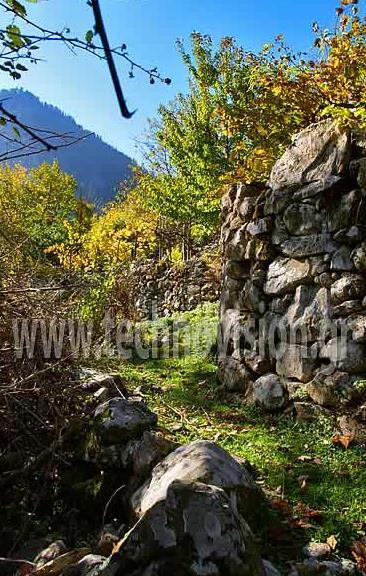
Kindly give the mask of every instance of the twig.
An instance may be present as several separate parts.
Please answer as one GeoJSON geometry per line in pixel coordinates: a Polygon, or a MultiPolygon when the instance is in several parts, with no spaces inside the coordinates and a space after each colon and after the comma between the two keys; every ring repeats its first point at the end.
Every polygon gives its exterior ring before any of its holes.
{"type": "Polygon", "coordinates": [[[95,28],[100,37],[106,58],[112,80],[122,116],[127,119],[132,117],[133,113],[130,113],[127,107],[113,57],[109,43],[108,37],[106,32],[99,3],[99,0],[90,0],[91,6],[92,6],[95,20],[95,28]]]}
{"type": "Polygon", "coordinates": [[[56,150],[56,147],[48,142],[38,135],[31,129],[20,121],[18,119],[15,115],[9,112],[4,108],[3,104],[0,104],[0,112],[10,120],[14,124],[18,126],[25,132],[45,147],[47,151],[56,150]]]}
{"type": "Polygon", "coordinates": [[[181,412],[180,412],[172,406],[167,403],[163,400],[161,398],[160,402],[175,413],[177,415],[181,418],[182,421],[184,421],[190,426],[196,430],[198,430],[198,428],[188,420],[188,418],[181,412]]]}
{"type": "Polygon", "coordinates": [[[105,507],[103,514],[102,522],[103,530],[105,525],[105,520],[108,509],[112,501],[117,494],[124,488],[125,488],[125,485],[123,485],[118,488],[115,491],[109,499],[105,507]]]}

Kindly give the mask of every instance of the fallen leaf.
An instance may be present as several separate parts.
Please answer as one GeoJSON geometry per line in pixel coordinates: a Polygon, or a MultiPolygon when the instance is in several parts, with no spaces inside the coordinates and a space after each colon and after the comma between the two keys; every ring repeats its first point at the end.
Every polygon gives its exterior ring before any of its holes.
{"type": "Polygon", "coordinates": [[[365,539],[361,540],[363,541],[357,541],[352,544],[351,551],[352,555],[354,558],[360,570],[363,572],[366,570],[366,548],[365,539]]]}
{"type": "Polygon", "coordinates": [[[86,548],[81,548],[72,550],[48,562],[39,568],[32,572],[33,575],[38,576],[57,576],[62,573],[65,567],[70,565],[75,564],[85,556],[91,553],[91,549],[84,547],[86,548]]]}
{"type": "Polygon", "coordinates": [[[283,516],[290,516],[291,514],[291,509],[287,501],[282,499],[273,499],[271,502],[271,506],[276,510],[283,516]]]}
{"type": "Polygon", "coordinates": [[[308,506],[302,502],[299,502],[294,508],[294,513],[298,515],[299,517],[304,518],[311,519],[319,523],[322,519],[322,512],[319,510],[313,509],[308,506]]]}
{"type": "Polygon", "coordinates": [[[334,435],[332,439],[333,444],[343,446],[346,450],[354,440],[356,435],[352,434],[348,434],[346,435],[334,435]]]}
{"type": "Polygon", "coordinates": [[[333,535],[332,535],[328,537],[326,541],[327,543],[333,551],[336,550],[337,546],[338,546],[338,542],[335,536],[333,535]]]}
{"type": "Polygon", "coordinates": [[[308,488],[309,475],[302,475],[297,478],[297,479],[300,489],[302,492],[306,492],[308,488]]]}

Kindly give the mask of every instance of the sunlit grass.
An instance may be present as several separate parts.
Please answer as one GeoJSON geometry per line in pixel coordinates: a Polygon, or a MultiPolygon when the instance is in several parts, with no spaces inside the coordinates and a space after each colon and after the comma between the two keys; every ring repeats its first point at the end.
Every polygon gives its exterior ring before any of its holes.
{"type": "MultiPolygon", "coordinates": [[[[177,442],[186,443],[199,438],[213,440],[235,455],[247,459],[253,466],[270,497],[277,494],[294,506],[300,502],[319,512],[319,519],[308,528],[307,539],[323,541],[331,535],[335,535],[342,549],[346,550],[352,540],[365,534],[364,521],[366,514],[366,454],[360,446],[352,445],[346,450],[333,444],[334,423],[330,417],[323,417],[309,423],[297,422],[290,413],[282,418],[274,418],[262,413],[255,407],[246,405],[240,401],[230,403],[217,397],[215,386],[216,380],[216,368],[213,357],[207,353],[207,341],[201,356],[197,349],[187,357],[161,359],[130,363],[113,362],[113,368],[118,369],[131,391],[139,387],[152,410],[158,412],[160,425],[172,432],[177,442]],[[305,489],[297,479],[302,476],[307,476],[305,489]]],[[[184,315],[185,320],[192,323],[210,323],[213,327],[216,322],[216,307],[212,306],[184,315]]]]}

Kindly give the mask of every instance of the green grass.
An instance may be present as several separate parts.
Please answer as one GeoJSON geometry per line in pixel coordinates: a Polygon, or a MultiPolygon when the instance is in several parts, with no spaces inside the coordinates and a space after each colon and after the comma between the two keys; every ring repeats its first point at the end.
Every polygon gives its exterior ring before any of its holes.
{"type": "MultiPolygon", "coordinates": [[[[346,552],[351,542],[365,534],[364,522],[366,514],[366,455],[362,447],[353,444],[347,450],[333,444],[334,423],[331,417],[322,417],[311,423],[297,422],[291,414],[274,417],[261,413],[256,407],[246,405],[239,400],[230,403],[217,397],[215,385],[216,381],[216,367],[213,359],[207,352],[210,342],[205,340],[203,354],[196,345],[186,357],[149,360],[144,362],[122,363],[115,360],[109,367],[118,370],[125,380],[131,391],[140,385],[151,409],[158,413],[160,425],[173,433],[177,442],[186,443],[198,438],[213,440],[235,455],[248,459],[258,473],[258,480],[264,487],[270,497],[282,498],[297,510],[306,507],[319,512],[314,517],[306,520],[306,540],[322,541],[332,535],[336,536],[341,551],[346,552]],[[307,476],[306,490],[300,489],[299,476],[307,476]]],[[[181,315],[191,326],[209,325],[216,328],[216,306],[208,305],[195,311],[181,315]]],[[[187,335],[187,327],[182,330],[182,345],[187,335]]]]}

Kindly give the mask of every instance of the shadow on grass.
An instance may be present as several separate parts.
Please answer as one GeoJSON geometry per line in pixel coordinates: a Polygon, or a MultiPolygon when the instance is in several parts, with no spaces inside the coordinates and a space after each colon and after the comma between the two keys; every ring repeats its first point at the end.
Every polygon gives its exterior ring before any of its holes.
{"type": "Polygon", "coordinates": [[[335,535],[340,544],[340,549],[346,553],[351,541],[363,536],[362,528],[366,512],[366,471],[364,450],[356,445],[346,450],[333,444],[334,422],[329,418],[320,418],[315,422],[298,423],[290,413],[287,417],[271,417],[252,406],[246,405],[237,398],[236,402],[218,398],[216,392],[216,367],[210,358],[190,357],[175,359],[160,359],[124,364],[121,373],[132,386],[144,384],[147,390],[146,397],[152,409],[159,412],[161,425],[173,430],[177,441],[184,443],[200,438],[213,440],[233,454],[249,461],[257,472],[257,481],[262,482],[270,499],[282,502],[282,516],[274,515],[279,522],[273,521],[264,540],[273,554],[288,554],[292,547],[294,560],[301,546],[308,540],[324,541],[331,535],[335,535]],[[173,410],[161,410],[164,405],[173,410]]]}

